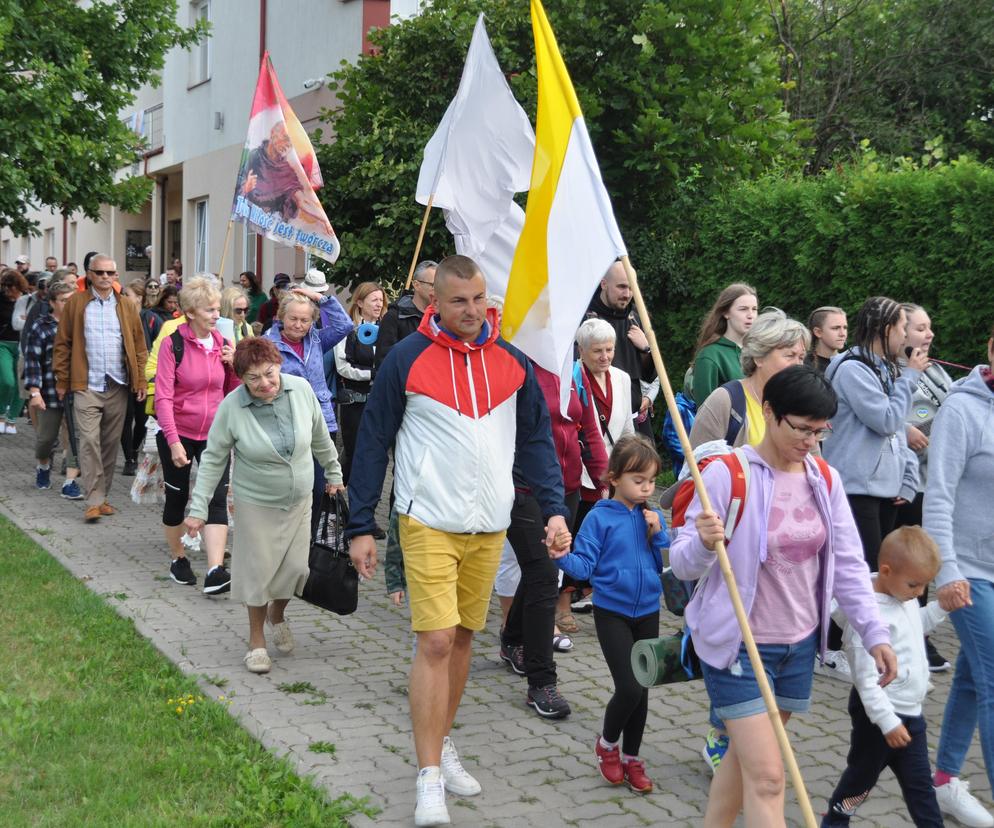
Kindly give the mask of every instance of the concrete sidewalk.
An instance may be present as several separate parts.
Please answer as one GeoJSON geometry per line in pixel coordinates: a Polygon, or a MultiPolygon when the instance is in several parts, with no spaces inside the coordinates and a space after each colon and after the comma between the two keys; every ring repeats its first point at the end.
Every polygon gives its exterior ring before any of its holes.
{"type": "MultiPolygon", "coordinates": [[[[121,512],[92,526],[82,523],[83,504],[60,499],[56,474],[51,491],[34,490],[33,429],[21,421],[19,435],[0,437],[0,510],[108,602],[184,672],[197,676],[206,693],[232,698],[231,713],[272,751],[289,759],[333,797],[345,793],[367,797],[382,810],[376,820],[358,819],[355,824],[413,825],[415,765],[405,689],[413,641],[406,610],[389,605],[380,571],[374,582],[363,584],[358,613],[342,619],[295,601],[287,609],[298,647],[290,657],[275,653],[272,673],[254,677],[243,666],[248,627],[246,610],[224,596],[213,598],[170,581],[159,507],[134,505],[128,496],[132,478],[116,478],[110,502],[121,512]],[[308,751],[315,740],[335,743],[335,755],[308,751]]],[[[499,611],[495,599],[487,630],[478,636],[470,677],[453,738],[468,769],[482,781],[483,794],[471,799],[448,798],[453,825],[462,826],[692,826],[701,824],[710,778],[700,754],[707,717],[707,698],[701,681],[652,690],[643,756],[656,791],[644,797],[606,785],[597,774],[592,748],[612,686],[588,615],[580,617],[573,653],[557,656],[561,691],[573,706],[573,715],[561,723],[541,720],[524,704],[526,681],[513,675],[497,659],[499,611]]],[[[843,768],[848,745],[847,685],[816,677],[812,713],[790,722],[789,732],[817,814],[821,812],[843,768]]],[[[854,825],[906,827],[910,822],[894,778],[886,771],[882,782],[861,809],[854,825]]],[[[936,675],[927,711],[933,754],[952,673],[936,675]]],[[[963,773],[987,807],[991,805],[991,792],[976,741],[963,773]]],[[[952,626],[945,623],[933,640],[950,660],[958,647],[952,626]]],[[[788,823],[801,824],[792,791],[788,790],[788,823]]],[[[205,568],[202,554],[191,559],[202,584],[205,568]]],[[[663,627],[676,631],[678,621],[663,611],[663,627]]]]}

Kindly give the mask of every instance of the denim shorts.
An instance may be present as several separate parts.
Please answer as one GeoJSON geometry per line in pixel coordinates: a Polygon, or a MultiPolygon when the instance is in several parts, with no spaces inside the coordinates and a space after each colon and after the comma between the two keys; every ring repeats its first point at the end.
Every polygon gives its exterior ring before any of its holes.
{"type": "MultiPolygon", "coordinates": [[[[757,644],[767,677],[780,710],[797,714],[809,711],[818,636],[818,630],[796,644],[757,644]]],[[[744,644],[740,648],[737,661],[728,669],[713,668],[702,660],[701,665],[704,681],[715,713],[723,720],[738,719],[766,713],[766,708],[744,644]]]]}

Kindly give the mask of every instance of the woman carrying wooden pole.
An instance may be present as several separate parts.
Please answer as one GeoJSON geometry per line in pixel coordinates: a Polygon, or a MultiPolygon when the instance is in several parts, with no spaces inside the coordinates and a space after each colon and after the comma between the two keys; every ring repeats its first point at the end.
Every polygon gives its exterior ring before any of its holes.
{"type": "MultiPolygon", "coordinates": [[[[748,617],[723,540],[716,539],[714,551],[741,634],[743,643],[772,728],[771,742],[774,737],[797,794],[804,824],[813,828],[816,822],[798,765],[784,727],[789,712],[781,713],[767,677],[767,671],[751,630],[748,617]]],[[[742,780],[738,781],[737,799],[734,791],[735,781],[726,779],[731,769],[720,779],[716,776],[704,824],[710,828],[732,824],[744,800],[746,826],[768,828],[784,825],[782,787],[777,791],[777,786],[782,785],[783,773],[781,769],[763,782],[771,787],[764,791],[767,796],[765,801],[758,802],[742,789],[742,780]],[[734,789],[731,797],[726,796],[729,785],[734,789]]],[[[623,257],[622,262],[627,273],[638,313],[649,343],[653,360],[667,404],[677,429],[694,482],[702,513],[714,515],[711,500],[693,456],[693,452],[677,411],[673,393],[645,304],[635,274],[627,257],[623,257]]],[[[885,625],[879,624],[874,627],[879,653],[878,664],[883,674],[882,683],[888,682],[896,671],[896,661],[887,641],[885,625]]],[[[737,745],[739,755],[747,759],[752,751],[755,764],[761,763],[762,740],[758,739],[756,744],[737,745]]],[[[857,582],[861,576],[868,600],[872,601],[867,573],[860,571],[854,576],[857,582]]],[[[754,491],[749,497],[762,497],[762,491],[754,491]]],[[[809,669],[813,671],[813,659],[808,659],[809,669]]],[[[693,532],[695,528],[689,525],[684,531],[693,532]]]]}

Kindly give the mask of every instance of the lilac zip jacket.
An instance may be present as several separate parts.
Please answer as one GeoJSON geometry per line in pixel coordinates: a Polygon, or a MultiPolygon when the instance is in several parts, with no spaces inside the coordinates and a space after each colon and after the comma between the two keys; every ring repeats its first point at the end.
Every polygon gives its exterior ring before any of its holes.
{"type": "MultiPolygon", "coordinates": [[[[815,462],[809,456],[805,461],[806,473],[828,533],[821,555],[821,574],[817,599],[821,610],[820,653],[824,657],[831,614],[831,599],[835,597],[868,651],[877,645],[890,642],[888,626],[881,620],[860,540],[838,472],[833,468],[831,493],[815,462]]],[[[704,579],[684,612],[698,657],[715,668],[727,669],[736,661],[743,639],[715,553],[705,549],[695,528],[696,517],[703,510],[696,494],[687,509],[685,525],[672,540],[669,557],[674,574],[685,580],[704,579]]],[[[747,615],[753,607],[760,564],[766,560],[768,521],[774,481],[773,469],[750,447],[744,447],[752,471],[743,515],[728,546],[729,559],[747,615]]],[[[724,520],[731,495],[731,475],[725,463],[710,463],[702,475],[715,512],[724,520]]]]}

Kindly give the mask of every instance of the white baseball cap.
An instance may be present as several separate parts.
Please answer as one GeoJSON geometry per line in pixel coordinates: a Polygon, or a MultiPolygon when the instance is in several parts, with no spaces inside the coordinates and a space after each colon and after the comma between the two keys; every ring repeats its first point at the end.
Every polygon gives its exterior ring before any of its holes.
{"type": "Polygon", "coordinates": [[[31,261],[28,255],[22,254],[15,259],[15,264],[27,264],[31,261]]]}

